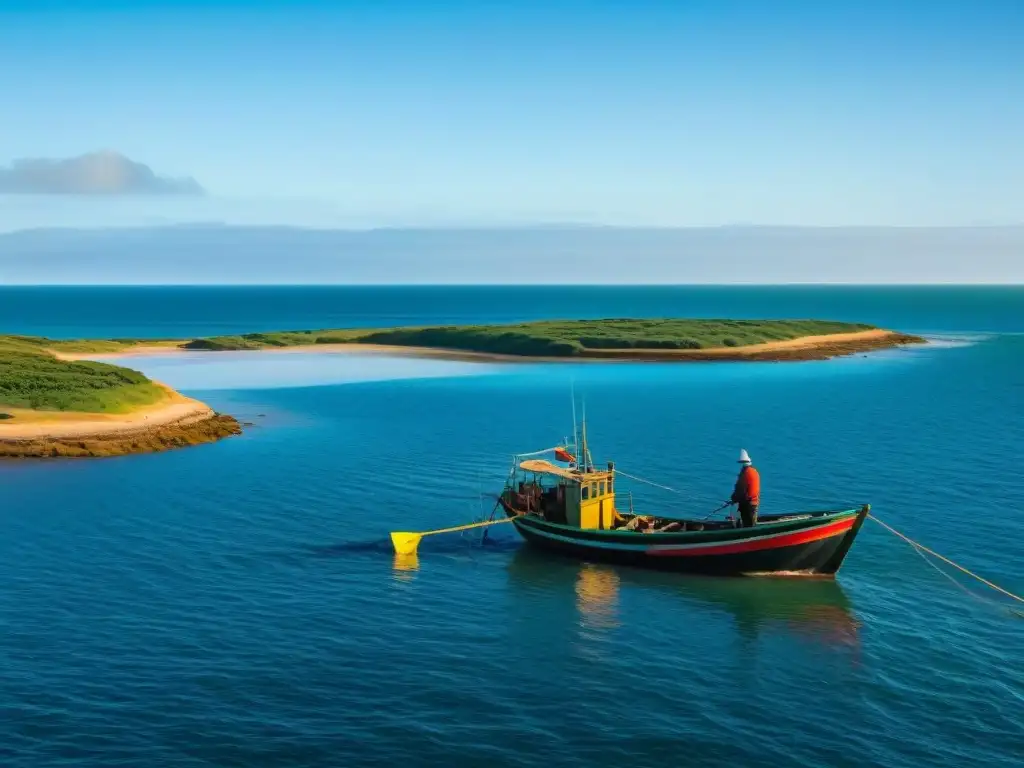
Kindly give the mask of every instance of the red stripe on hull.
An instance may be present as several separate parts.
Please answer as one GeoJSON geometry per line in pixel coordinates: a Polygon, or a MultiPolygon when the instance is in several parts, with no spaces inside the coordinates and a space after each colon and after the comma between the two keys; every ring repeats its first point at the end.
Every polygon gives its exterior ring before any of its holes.
{"type": "Polygon", "coordinates": [[[681,557],[736,554],[760,550],[779,548],[804,544],[846,533],[853,527],[856,519],[851,518],[820,527],[764,539],[701,547],[693,547],[673,549],[667,548],[647,548],[646,554],[653,556],[681,557]]]}

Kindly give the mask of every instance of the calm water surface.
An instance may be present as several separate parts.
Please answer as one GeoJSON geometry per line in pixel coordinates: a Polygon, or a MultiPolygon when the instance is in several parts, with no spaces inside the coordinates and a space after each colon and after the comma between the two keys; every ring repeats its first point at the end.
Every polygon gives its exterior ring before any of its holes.
{"type": "MultiPolygon", "coordinates": [[[[492,366],[337,355],[159,356],[133,359],[132,365],[254,425],[242,437],[178,452],[100,461],[0,464],[0,766],[237,766],[466,765],[1018,766],[1024,753],[1024,619],[970,583],[952,580],[869,520],[836,582],[696,579],[551,559],[525,549],[511,531],[424,539],[417,562],[395,561],[386,535],[391,529],[423,530],[487,515],[513,452],[552,446],[571,428],[570,385],[585,399],[596,457],[681,491],[631,485],[638,509],[704,514],[730,491],[738,448],[748,448],[763,473],[766,512],[867,501],[883,520],[1017,593],[1024,592],[1024,491],[1017,466],[1024,439],[1024,291],[1019,289],[839,290],[714,289],[691,314],[838,317],[939,333],[942,344],[829,362],[788,364],[492,366]]],[[[600,297],[603,314],[686,314],[699,288],[610,291],[510,289],[488,302],[466,291],[308,293],[234,290],[220,309],[208,289],[134,293],[136,289],[0,289],[0,328],[51,335],[183,335],[251,329],[416,322],[580,315],[600,297]]]]}

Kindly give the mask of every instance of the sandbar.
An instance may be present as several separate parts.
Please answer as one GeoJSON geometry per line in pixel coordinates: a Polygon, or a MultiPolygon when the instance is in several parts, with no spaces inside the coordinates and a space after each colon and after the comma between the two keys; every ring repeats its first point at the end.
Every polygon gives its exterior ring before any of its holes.
{"type": "MultiPolygon", "coordinates": [[[[257,349],[239,351],[278,354],[324,353],[405,356],[463,361],[518,363],[631,362],[772,361],[823,360],[839,356],[880,350],[924,341],[918,337],[885,329],[871,329],[860,331],[810,336],[731,347],[726,346],[700,349],[585,349],[578,355],[555,357],[515,355],[446,348],[358,343],[332,343],[286,346],[267,346],[257,349]]],[[[63,360],[131,358],[136,356],[190,352],[197,354],[224,354],[233,350],[192,350],[179,346],[140,345],[109,353],[54,353],[63,360]]]]}

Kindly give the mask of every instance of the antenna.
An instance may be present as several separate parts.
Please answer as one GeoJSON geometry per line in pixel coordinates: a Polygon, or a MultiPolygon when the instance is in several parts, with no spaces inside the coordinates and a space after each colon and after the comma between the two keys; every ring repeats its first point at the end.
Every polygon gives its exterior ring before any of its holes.
{"type": "Polygon", "coordinates": [[[587,442],[586,423],[585,399],[581,400],[582,408],[582,453],[584,464],[584,472],[591,470],[590,463],[589,451],[587,442]]]}
{"type": "Polygon", "coordinates": [[[574,386],[574,379],[571,379],[571,395],[572,405],[573,427],[573,449],[577,455],[577,459],[576,464],[579,465],[579,440],[577,428],[574,386]]]}

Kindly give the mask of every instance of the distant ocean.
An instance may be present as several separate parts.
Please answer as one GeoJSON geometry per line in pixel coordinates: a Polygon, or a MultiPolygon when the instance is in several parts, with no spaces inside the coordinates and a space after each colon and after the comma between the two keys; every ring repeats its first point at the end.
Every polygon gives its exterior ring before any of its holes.
{"type": "Polygon", "coordinates": [[[942,566],[939,570],[869,520],[835,582],[697,579],[553,559],[525,549],[511,531],[424,539],[416,568],[395,563],[387,536],[390,530],[425,530],[487,516],[514,453],[552,446],[571,429],[571,389],[585,402],[595,458],[672,488],[629,485],[637,509],[705,515],[730,493],[740,447],[749,450],[762,472],[765,512],[868,502],[881,519],[1010,590],[1024,593],[1024,490],[1018,470],[1024,438],[1024,288],[664,287],[641,288],[0,288],[0,332],[73,337],[184,337],[244,331],[614,316],[799,317],[860,321],[932,336],[934,344],[818,363],[488,365],[334,355],[172,355],[132,358],[129,364],[253,425],[241,437],[187,450],[109,460],[0,464],[0,764],[6,768],[57,766],[700,766],[1018,766],[1024,751],[1024,615],[1011,613],[1012,603],[942,566]]]}
{"type": "Polygon", "coordinates": [[[550,318],[653,317],[804,318],[865,322],[910,332],[1024,332],[1024,286],[989,287],[931,286],[924,287],[794,286],[682,286],[574,287],[550,286],[366,287],[8,287],[0,287],[0,332],[35,334],[57,337],[174,337],[274,330],[457,323],[488,323],[550,318]]]}

